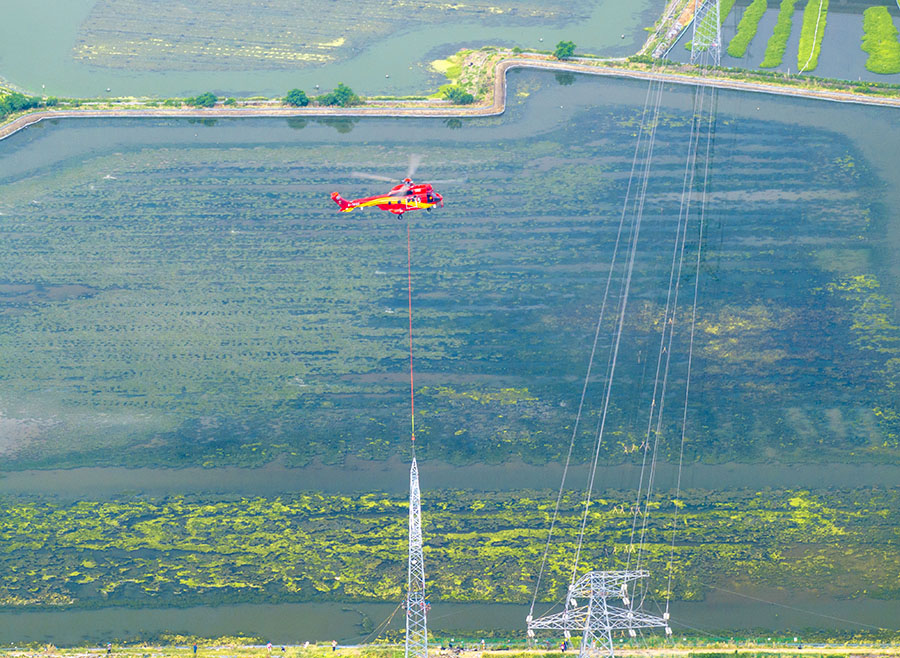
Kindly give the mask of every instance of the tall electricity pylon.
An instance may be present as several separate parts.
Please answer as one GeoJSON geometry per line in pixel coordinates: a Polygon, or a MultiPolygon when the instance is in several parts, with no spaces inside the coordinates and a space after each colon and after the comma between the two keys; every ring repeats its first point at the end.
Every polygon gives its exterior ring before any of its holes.
{"type": "Polygon", "coordinates": [[[691,65],[710,66],[719,66],[721,59],[721,31],[720,8],[719,0],[698,0],[695,10],[693,25],[693,36],[690,61],[691,65]]]}
{"type": "Polygon", "coordinates": [[[405,658],[427,658],[427,625],[426,621],[428,605],[425,598],[425,580],[423,554],[423,540],[421,526],[420,493],[417,463],[414,454],[410,472],[409,531],[408,586],[406,601],[406,627],[405,658]]]}
{"type": "Polygon", "coordinates": [[[629,600],[628,583],[649,576],[648,571],[626,571],[589,571],[570,586],[567,594],[565,608],[562,612],[533,619],[530,615],[527,619],[528,635],[533,638],[535,630],[550,630],[563,631],[567,639],[573,631],[582,634],[579,658],[603,655],[614,658],[613,631],[627,631],[631,637],[636,637],[636,629],[664,627],[667,635],[672,635],[668,623],[668,613],[660,617],[645,614],[629,600]],[[624,607],[612,606],[607,599],[621,599],[624,607]]]}

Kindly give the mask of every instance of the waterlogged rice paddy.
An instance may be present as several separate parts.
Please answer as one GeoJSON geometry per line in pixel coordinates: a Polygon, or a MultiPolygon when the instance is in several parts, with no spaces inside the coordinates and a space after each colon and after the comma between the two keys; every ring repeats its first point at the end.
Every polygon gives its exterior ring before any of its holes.
{"type": "Polygon", "coordinates": [[[48,14],[40,4],[24,3],[9,7],[0,26],[0,77],[27,90],[58,96],[88,96],[121,95],[183,97],[211,90],[222,97],[262,95],[282,97],[289,88],[301,87],[311,93],[330,89],[342,81],[361,94],[426,94],[445,81],[428,64],[463,47],[495,45],[551,49],[560,40],[575,40],[581,51],[621,56],[635,53],[646,37],[645,27],[653,24],[664,6],[663,0],[578,0],[574,2],[527,0],[469,0],[454,3],[359,0],[334,0],[322,3],[271,0],[263,3],[240,0],[187,2],[174,0],[146,3],[130,0],[69,0],[48,14]]]}
{"type": "MultiPolygon", "coordinates": [[[[280,459],[290,466],[351,456],[381,459],[396,453],[408,433],[404,224],[378,213],[336,214],[327,193],[362,194],[377,190],[348,177],[353,169],[399,175],[410,150],[427,154],[423,176],[468,177],[468,183],[448,190],[446,209],[412,216],[419,410],[416,425],[423,457],[460,463],[557,460],[564,454],[586,360],[632,152],[639,108],[613,100],[595,110],[577,106],[608,88],[635,100],[639,86],[584,81],[559,88],[553,76],[514,75],[518,106],[505,118],[478,122],[380,121],[326,125],[295,122],[70,122],[38,128],[7,144],[4,178],[0,366],[3,451],[7,468],[95,465],[249,465],[280,459]],[[534,136],[522,134],[555,106],[564,120],[534,136]],[[576,107],[560,113],[547,86],[567,91],[576,107]]],[[[897,460],[897,391],[900,344],[893,274],[878,265],[889,219],[880,200],[883,181],[852,140],[836,132],[723,113],[721,117],[706,231],[688,460],[897,460]]],[[[601,453],[613,463],[634,458],[653,381],[647,374],[665,297],[672,223],[680,196],[686,91],[674,91],[659,130],[648,208],[610,433],[601,453]]],[[[684,394],[683,376],[669,386],[673,402],[684,394]]],[[[588,419],[597,412],[600,392],[587,400],[588,419]]]]}
{"type": "MultiPolygon", "coordinates": [[[[422,464],[429,575],[436,601],[527,603],[543,545],[552,493],[490,482],[428,485],[428,462],[471,466],[559,462],[568,445],[646,92],[644,84],[518,71],[510,74],[510,109],[502,118],[462,120],[46,121],[3,142],[0,148],[0,383],[0,445],[6,469],[121,466],[184,467],[339,465],[361,459],[407,458],[406,224],[378,212],[337,214],[328,193],[368,194],[381,188],[349,177],[354,170],[401,176],[409,152],[426,156],[419,178],[467,178],[466,184],[443,188],[445,209],[409,215],[413,246],[418,454],[422,464]]],[[[703,255],[686,449],[687,462],[898,463],[900,342],[897,199],[895,115],[885,110],[724,93],[719,98],[703,255]]],[[[0,608],[32,615],[83,608],[395,601],[403,581],[404,500],[393,486],[359,496],[349,467],[342,486],[324,493],[299,477],[282,496],[269,489],[189,489],[79,492],[7,490],[2,499],[0,608]]],[[[846,619],[867,605],[893,611],[900,584],[884,574],[896,566],[896,497],[872,481],[806,491],[788,476],[772,487],[723,484],[684,492],[672,596],[682,605],[706,605],[725,589],[771,599],[785,586],[808,602],[799,607],[846,619]]],[[[644,437],[682,184],[690,90],[669,88],[665,95],[602,464],[635,463],[644,437]]],[[[590,525],[585,562],[616,566],[625,558],[633,490],[603,481],[590,525]]],[[[661,474],[647,541],[651,600],[664,596],[673,468],[661,474]]],[[[567,497],[545,596],[557,595],[567,578],[579,502],[567,497]]],[[[590,388],[575,454],[582,474],[601,403],[599,387],[590,388]]],[[[666,405],[676,409],[684,394],[684,339],[679,332],[666,405]]],[[[662,425],[661,460],[677,458],[678,413],[662,425]]],[[[773,621],[758,612],[715,621],[717,628],[749,628],[773,621]]],[[[199,614],[178,627],[203,636],[209,619],[199,614]]],[[[803,613],[796,625],[832,628],[835,622],[803,613]]],[[[79,631],[92,638],[104,622],[97,618],[79,631]]],[[[241,631],[262,627],[263,608],[241,631]]],[[[469,627],[491,626],[488,614],[469,627]]]]}
{"type": "Polygon", "coordinates": [[[293,68],[307,64],[325,64],[357,55],[370,43],[403,31],[412,31],[447,21],[475,22],[498,26],[539,24],[551,26],[587,19],[592,9],[586,0],[565,3],[559,0],[473,0],[451,5],[440,0],[428,0],[383,2],[371,0],[340,0],[319,4],[311,3],[300,12],[294,0],[277,0],[267,3],[263,11],[249,12],[246,2],[223,3],[217,0],[202,0],[188,4],[181,0],[161,0],[148,5],[138,0],[98,0],[79,30],[73,57],[96,66],[137,70],[207,70],[293,68]]]}

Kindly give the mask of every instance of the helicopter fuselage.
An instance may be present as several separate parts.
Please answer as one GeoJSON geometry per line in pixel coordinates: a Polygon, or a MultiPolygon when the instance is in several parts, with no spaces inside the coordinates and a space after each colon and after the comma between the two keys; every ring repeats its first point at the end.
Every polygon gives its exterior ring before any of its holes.
{"type": "Polygon", "coordinates": [[[443,207],[443,197],[433,189],[432,185],[427,183],[409,185],[402,183],[392,188],[387,194],[378,195],[350,200],[345,200],[336,192],[332,193],[331,197],[339,206],[339,212],[349,212],[358,208],[376,207],[382,210],[398,215],[414,210],[429,210],[436,206],[443,207]]]}

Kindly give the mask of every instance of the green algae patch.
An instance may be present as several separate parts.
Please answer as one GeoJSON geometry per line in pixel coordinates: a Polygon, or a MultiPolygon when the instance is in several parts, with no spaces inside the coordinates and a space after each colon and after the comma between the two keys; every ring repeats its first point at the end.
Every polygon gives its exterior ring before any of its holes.
{"type": "Polygon", "coordinates": [[[817,66],[818,60],[825,31],[829,0],[808,0],[804,13],[798,50],[798,72],[806,72],[814,70],[817,66]]]}
{"type": "Polygon", "coordinates": [[[866,67],[869,71],[880,74],[894,74],[900,72],[900,41],[898,41],[898,31],[887,8],[882,6],[867,8],[863,14],[863,26],[864,32],[861,47],[869,56],[866,62],[866,67]]]}
{"type": "Polygon", "coordinates": [[[743,57],[750,43],[756,35],[759,23],[768,8],[767,0],[753,0],[744,13],[738,26],[737,32],[730,42],[727,48],[728,54],[733,57],[739,58],[743,57]]]}
{"type": "Polygon", "coordinates": [[[462,73],[463,61],[470,51],[462,50],[446,58],[432,61],[429,65],[433,70],[446,76],[450,84],[455,84],[459,79],[462,73]]]}
{"type": "MultiPolygon", "coordinates": [[[[340,600],[397,601],[404,592],[408,503],[405,497],[384,494],[338,495],[307,493],[280,497],[127,499],[70,503],[6,496],[0,516],[0,537],[5,541],[0,563],[6,575],[0,583],[0,607],[7,610],[87,608],[114,605],[153,607],[171,605],[340,600]]],[[[900,597],[900,550],[892,532],[900,521],[900,492],[894,489],[859,488],[815,493],[799,489],[715,491],[685,490],[677,502],[660,496],[651,502],[643,556],[653,575],[649,584],[654,596],[662,596],[670,589],[675,600],[700,600],[712,585],[732,589],[749,574],[760,588],[782,586],[819,592],[824,596],[849,596],[866,589],[871,597],[900,597]],[[673,550],[670,527],[677,507],[679,528],[673,550]],[[674,567],[670,584],[665,564],[673,556],[674,567]]],[[[443,601],[524,603],[530,599],[534,567],[543,551],[552,502],[547,491],[478,492],[429,491],[424,526],[430,594],[443,601]]],[[[607,489],[593,499],[582,557],[589,562],[602,560],[613,568],[624,568],[631,553],[632,495],[607,489]]],[[[552,597],[564,595],[576,533],[555,536],[546,571],[552,597]]],[[[561,500],[559,528],[578,528],[583,512],[582,495],[570,491],[561,500]]]]}
{"type": "Polygon", "coordinates": [[[775,68],[781,65],[791,31],[795,6],[798,0],[782,0],[773,33],[767,43],[763,61],[760,65],[763,68],[775,68]]]}

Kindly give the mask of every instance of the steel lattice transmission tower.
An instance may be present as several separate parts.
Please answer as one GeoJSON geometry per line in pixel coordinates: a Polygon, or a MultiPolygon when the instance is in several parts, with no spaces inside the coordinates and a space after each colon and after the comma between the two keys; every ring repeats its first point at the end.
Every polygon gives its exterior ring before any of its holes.
{"type": "Polygon", "coordinates": [[[693,36],[690,61],[691,65],[710,66],[719,66],[721,59],[721,33],[720,4],[719,0],[697,0],[693,23],[693,36]]]}
{"type": "Polygon", "coordinates": [[[550,630],[563,631],[568,639],[573,631],[582,635],[580,658],[599,655],[614,656],[613,631],[627,631],[631,637],[636,637],[636,629],[665,627],[667,636],[672,634],[668,624],[668,612],[662,617],[651,616],[636,609],[628,594],[628,583],[648,577],[649,571],[592,571],[585,574],[569,587],[565,608],[562,612],[533,619],[530,615],[527,619],[529,637],[533,637],[535,630],[550,630]],[[609,599],[621,599],[624,607],[612,606],[609,599]]]}
{"type": "Polygon", "coordinates": [[[427,625],[426,621],[428,606],[425,597],[425,580],[423,554],[423,540],[421,526],[421,514],[419,481],[417,463],[414,454],[410,471],[409,532],[408,583],[406,602],[406,625],[405,658],[427,658],[427,625]]]}

